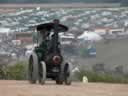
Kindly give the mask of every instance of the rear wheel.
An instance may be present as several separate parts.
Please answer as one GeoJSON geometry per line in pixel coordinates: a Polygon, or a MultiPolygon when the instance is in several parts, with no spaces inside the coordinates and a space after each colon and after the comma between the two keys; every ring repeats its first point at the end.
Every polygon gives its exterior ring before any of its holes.
{"type": "Polygon", "coordinates": [[[30,83],[32,84],[36,83],[36,82],[37,76],[36,78],[37,74],[37,70],[38,71],[37,67],[38,65],[37,66],[38,62],[36,54],[32,54],[30,57],[29,61],[28,70],[28,78],[30,83]]]}
{"type": "Polygon", "coordinates": [[[43,85],[44,83],[45,85],[46,75],[46,71],[47,73],[46,69],[46,65],[45,62],[41,62],[40,68],[38,69],[40,69],[39,72],[39,83],[43,85]]]}

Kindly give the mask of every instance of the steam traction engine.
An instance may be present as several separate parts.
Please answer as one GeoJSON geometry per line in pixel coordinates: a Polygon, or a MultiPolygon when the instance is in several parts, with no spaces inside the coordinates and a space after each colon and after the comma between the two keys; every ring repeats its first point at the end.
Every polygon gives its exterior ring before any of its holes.
{"type": "Polygon", "coordinates": [[[39,81],[40,84],[44,84],[46,79],[49,78],[56,81],[56,84],[63,84],[64,81],[66,85],[70,85],[72,80],[71,81],[72,73],[72,64],[69,63],[64,61],[61,52],[60,45],[61,45],[59,41],[59,32],[64,32],[68,31],[68,27],[65,26],[59,23],[59,20],[54,20],[53,22],[37,25],[36,28],[38,35],[37,34],[38,39],[37,41],[37,45],[34,49],[34,50],[29,59],[29,63],[28,68],[29,72],[29,79],[30,83],[36,83],[36,81],[39,81]]]}

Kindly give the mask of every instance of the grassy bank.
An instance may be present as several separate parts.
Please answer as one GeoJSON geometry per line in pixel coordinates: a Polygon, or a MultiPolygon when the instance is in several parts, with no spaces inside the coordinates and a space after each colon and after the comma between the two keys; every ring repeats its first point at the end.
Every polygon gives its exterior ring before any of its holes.
{"type": "MultiPolygon", "coordinates": [[[[77,78],[78,81],[82,81],[83,76],[87,76],[89,82],[99,82],[114,83],[128,83],[128,76],[124,75],[117,75],[105,73],[99,73],[92,71],[88,71],[81,69],[80,72],[75,73],[74,77],[77,78]]],[[[27,67],[28,67],[27,63],[21,62],[18,63],[10,66],[6,66],[5,68],[5,66],[0,68],[0,79],[15,80],[26,80],[27,78],[28,73],[27,71],[27,67]]]]}
{"type": "Polygon", "coordinates": [[[97,82],[112,83],[128,83],[128,77],[125,75],[119,75],[115,74],[117,75],[106,73],[100,73],[92,71],[80,70],[80,72],[75,73],[76,78],[80,81],[82,81],[83,76],[87,76],[89,82],[97,82]]]}

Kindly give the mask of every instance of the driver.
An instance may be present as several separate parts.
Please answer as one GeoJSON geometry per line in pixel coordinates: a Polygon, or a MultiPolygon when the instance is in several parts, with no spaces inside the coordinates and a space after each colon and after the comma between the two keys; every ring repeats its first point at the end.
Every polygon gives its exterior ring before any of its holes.
{"type": "Polygon", "coordinates": [[[40,31],[40,33],[42,40],[40,41],[44,41],[48,39],[49,35],[49,34],[48,30],[47,30],[44,29],[40,31]]]}

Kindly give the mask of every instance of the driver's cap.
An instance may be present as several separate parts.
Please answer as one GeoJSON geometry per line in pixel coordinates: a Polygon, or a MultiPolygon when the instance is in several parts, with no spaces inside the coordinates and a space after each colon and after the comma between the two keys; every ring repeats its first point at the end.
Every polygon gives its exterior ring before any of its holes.
{"type": "Polygon", "coordinates": [[[52,21],[56,24],[59,24],[60,22],[60,20],[59,19],[55,19],[52,21]]]}

